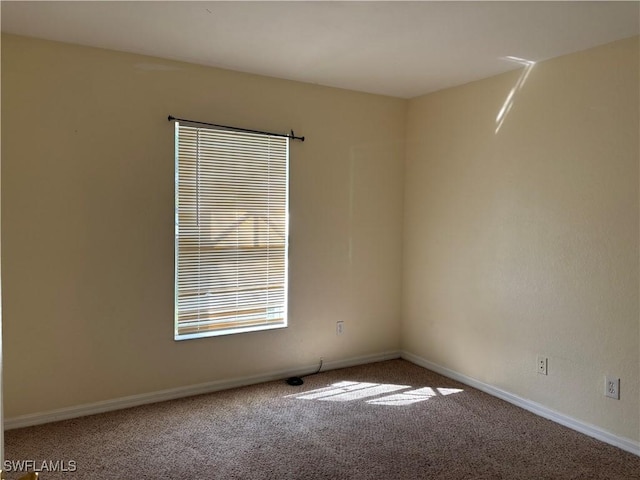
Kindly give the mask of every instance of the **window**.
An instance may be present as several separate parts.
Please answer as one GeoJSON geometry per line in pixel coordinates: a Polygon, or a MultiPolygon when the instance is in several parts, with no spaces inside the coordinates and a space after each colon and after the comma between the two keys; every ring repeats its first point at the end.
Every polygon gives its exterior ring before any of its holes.
{"type": "Polygon", "coordinates": [[[175,340],[287,327],[288,187],[288,165],[289,139],[284,137],[189,126],[176,122],[176,199],[175,340]]]}

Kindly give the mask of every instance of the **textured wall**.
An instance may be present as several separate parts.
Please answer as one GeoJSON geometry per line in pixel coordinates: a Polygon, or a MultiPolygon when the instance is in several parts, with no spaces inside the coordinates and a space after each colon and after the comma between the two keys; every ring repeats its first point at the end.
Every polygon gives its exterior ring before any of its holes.
{"type": "Polygon", "coordinates": [[[405,101],[237,73],[147,57],[11,36],[2,36],[2,262],[5,364],[5,412],[8,417],[175,387],[312,365],[323,355],[327,362],[399,348],[399,338],[405,101]],[[211,122],[306,135],[307,141],[291,145],[290,252],[290,327],[284,330],[173,342],[174,207],[174,138],[167,114],[211,122]],[[344,336],[335,336],[335,321],[346,320],[344,336]]]}
{"type": "Polygon", "coordinates": [[[518,71],[410,100],[408,118],[405,200],[403,348],[428,360],[636,441],[640,438],[639,240],[639,110],[638,37],[536,64],[523,82],[518,71]],[[605,373],[621,377],[621,401],[603,397],[605,373]],[[536,374],[536,354],[549,356],[549,376],[536,374]],[[517,85],[510,108],[501,126],[497,119],[511,91],[517,85]]]}

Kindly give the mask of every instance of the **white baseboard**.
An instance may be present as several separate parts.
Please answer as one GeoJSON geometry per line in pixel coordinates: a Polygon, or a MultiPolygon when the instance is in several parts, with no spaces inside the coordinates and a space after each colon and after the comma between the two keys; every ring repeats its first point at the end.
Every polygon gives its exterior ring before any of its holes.
{"type": "Polygon", "coordinates": [[[472,387],[513,404],[540,416],[609,444],[636,455],[640,456],[640,442],[613,434],[596,426],[581,421],[548,408],[542,405],[510,393],[434,363],[406,351],[401,351],[401,358],[472,387]]]}
{"type": "Polygon", "coordinates": [[[372,363],[401,358],[401,351],[388,351],[382,353],[364,356],[348,358],[343,360],[339,360],[326,362],[323,363],[322,371],[332,370],[371,363],[372,363]]]}
{"type": "MultiPolygon", "coordinates": [[[[186,386],[103,401],[37,413],[5,418],[4,429],[8,430],[107,412],[127,408],[170,400],[265,382],[282,379],[292,376],[298,376],[307,375],[316,371],[319,365],[314,365],[277,371],[269,373],[186,386]]],[[[382,353],[325,362],[322,367],[323,371],[400,358],[400,351],[391,351],[382,353]]]]}

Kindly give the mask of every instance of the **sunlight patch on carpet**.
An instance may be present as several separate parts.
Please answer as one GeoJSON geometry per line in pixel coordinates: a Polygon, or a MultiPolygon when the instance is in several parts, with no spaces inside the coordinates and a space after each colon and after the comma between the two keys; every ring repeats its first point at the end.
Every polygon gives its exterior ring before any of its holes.
{"type": "Polygon", "coordinates": [[[350,401],[368,399],[366,403],[376,405],[404,406],[424,401],[437,396],[445,396],[461,392],[463,389],[449,388],[435,388],[427,387],[411,390],[411,386],[406,385],[386,384],[364,382],[342,381],[323,388],[286,396],[304,400],[339,401],[350,401]]]}
{"type": "Polygon", "coordinates": [[[385,405],[402,406],[420,402],[440,395],[444,396],[464,391],[460,389],[444,388],[436,388],[435,390],[429,387],[418,389],[370,400],[366,403],[380,405],[385,405]]]}

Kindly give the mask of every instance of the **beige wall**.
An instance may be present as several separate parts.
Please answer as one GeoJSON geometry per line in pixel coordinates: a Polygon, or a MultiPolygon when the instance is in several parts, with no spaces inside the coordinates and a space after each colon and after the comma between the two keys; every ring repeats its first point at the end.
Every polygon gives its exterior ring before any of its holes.
{"type": "Polygon", "coordinates": [[[640,439],[639,229],[639,41],[637,37],[535,65],[513,100],[513,105],[497,134],[496,117],[522,72],[513,72],[411,100],[408,113],[405,203],[404,270],[402,348],[435,363],[632,440],[640,439]],[[603,397],[605,373],[621,377],[621,401],[603,397]],[[536,354],[549,356],[549,376],[536,374],[536,354]]]}
{"type": "Polygon", "coordinates": [[[152,58],[11,36],[2,36],[2,262],[5,362],[5,414],[9,417],[176,387],[314,365],[322,355],[327,362],[399,349],[404,138],[407,101],[261,77],[152,58]],[[282,330],[178,342],[173,341],[174,137],[169,115],[214,122],[305,135],[308,140],[291,146],[290,327],[282,330]],[[345,334],[335,336],[335,321],[345,320],[345,334]]]}

